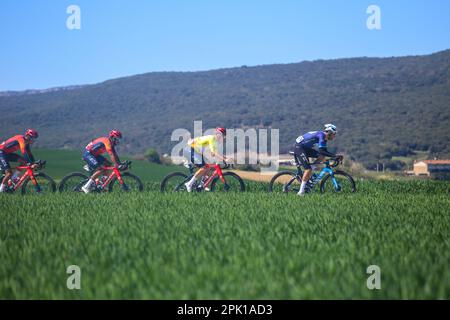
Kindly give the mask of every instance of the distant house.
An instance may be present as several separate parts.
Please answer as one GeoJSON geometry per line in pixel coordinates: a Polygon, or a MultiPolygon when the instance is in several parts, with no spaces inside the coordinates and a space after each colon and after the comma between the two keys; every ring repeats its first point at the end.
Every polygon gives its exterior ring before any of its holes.
{"type": "Polygon", "coordinates": [[[445,176],[450,175],[450,160],[425,160],[421,161],[414,162],[413,174],[417,176],[427,176],[432,177],[445,176]]]}

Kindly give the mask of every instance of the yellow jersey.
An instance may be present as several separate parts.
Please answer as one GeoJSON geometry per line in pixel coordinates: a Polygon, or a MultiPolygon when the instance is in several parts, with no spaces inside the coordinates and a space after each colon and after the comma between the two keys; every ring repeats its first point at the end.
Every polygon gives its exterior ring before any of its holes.
{"type": "Polygon", "coordinates": [[[218,152],[217,151],[217,139],[215,135],[205,135],[207,136],[202,136],[194,138],[189,141],[188,145],[193,148],[199,153],[202,153],[205,147],[209,147],[210,151],[214,153],[218,152]]]}

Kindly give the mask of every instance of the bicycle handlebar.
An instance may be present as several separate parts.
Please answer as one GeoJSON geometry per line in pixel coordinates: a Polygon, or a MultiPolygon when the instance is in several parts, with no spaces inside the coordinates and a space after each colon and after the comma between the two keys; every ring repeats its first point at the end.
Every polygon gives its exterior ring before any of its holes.
{"type": "Polygon", "coordinates": [[[46,161],[44,160],[38,160],[32,163],[28,163],[27,166],[37,165],[36,170],[39,170],[44,168],[46,164],[46,161]]]}
{"type": "Polygon", "coordinates": [[[342,162],[343,161],[339,158],[333,158],[330,160],[334,162],[330,163],[330,167],[335,167],[339,166],[342,162]]]}
{"type": "Polygon", "coordinates": [[[227,169],[232,165],[224,162],[223,164],[220,164],[220,168],[223,170],[227,169]]]}
{"type": "Polygon", "coordinates": [[[124,171],[130,168],[131,168],[131,163],[133,162],[128,160],[126,161],[120,165],[119,166],[119,170],[124,171]]]}

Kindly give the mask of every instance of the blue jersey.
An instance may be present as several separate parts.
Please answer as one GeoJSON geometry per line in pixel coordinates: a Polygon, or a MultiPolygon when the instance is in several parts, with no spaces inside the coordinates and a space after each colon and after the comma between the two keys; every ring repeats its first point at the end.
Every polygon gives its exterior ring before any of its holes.
{"type": "Polygon", "coordinates": [[[300,136],[296,139],[296,144],[308,148],[312,148],[317,144],[319,148],[326,148],[327,144],[327,142],[325,138],[325,132],[321,131],[314,131],[306,133],[300,136]]]}

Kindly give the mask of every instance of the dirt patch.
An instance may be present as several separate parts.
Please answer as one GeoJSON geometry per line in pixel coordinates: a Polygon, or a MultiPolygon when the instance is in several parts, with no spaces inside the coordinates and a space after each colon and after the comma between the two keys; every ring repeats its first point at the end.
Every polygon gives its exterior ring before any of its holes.
{"type": "MultiPolygon", "coordinates": [[[[260,172],[243,171],[239,170],[233,170],[231,171],[237,174],[244,179],[249,180],[260,182],[270,182],[271,178],[278,172],[263,174],[260,172]]],[[[283,179],[279,181],[285,183],[289,181],[290,180],[287,176],[286,179],[283,179]]]]}

